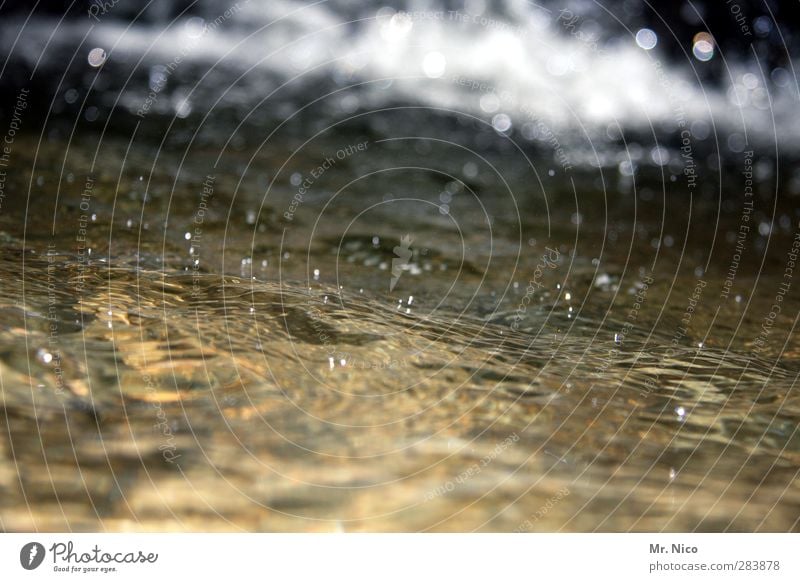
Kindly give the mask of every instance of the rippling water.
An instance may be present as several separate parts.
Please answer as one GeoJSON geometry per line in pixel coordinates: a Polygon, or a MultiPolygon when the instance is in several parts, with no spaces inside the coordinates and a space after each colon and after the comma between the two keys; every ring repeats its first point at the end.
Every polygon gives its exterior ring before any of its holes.
{"type": "Polygon", "coordinates": [[[785,275],[799,216],[791,204],[759,200],[747,246],[728,285],[742,211],[735,186],[725,209],[713,199],[662,198],[624,190],[604,192],[587,180],[570,193],[561,176],[545,177],[541,187],[509,171],[499,179],[485,167],[474,173],[456,151],[442,155],[435,144],[383,142],[359,135],[331,137],[304,151],[285,168],[278,149],[255,158],[232,150],[215,166],[216,151],[197,149],[183,163],[177,154],[107,139],[96,161],[91,140],[41,145],[23,138],[15,145],[16,162],[32,171],[10,178],[0,222],[0,406],[0,526],[5,530],[37,530],[460,531],[797,530],[800,511],[800,401],[794,388],[798,369],[796,280],[785,275]],[[340,149],[365,142],[370,156],[348,155],[317,175],[315,190],[291,207],[302,181],[340,149]],[[782,226],[758,233],[755,218],[772,214],[782,226]],[[434,171],[419,171],[403,158],[434,159],[434,171]]]}

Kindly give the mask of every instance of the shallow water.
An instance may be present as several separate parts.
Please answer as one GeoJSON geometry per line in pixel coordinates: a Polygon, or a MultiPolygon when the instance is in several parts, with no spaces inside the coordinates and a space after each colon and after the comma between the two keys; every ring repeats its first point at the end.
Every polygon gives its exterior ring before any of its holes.
{"type": "Polygon", "coordinates": [[[503,173],[506,187],[483,167],[476,178],[463,175],[464,160],[425,151],[435,169],[403,168],[403,156],[420,159],[408,146],[344,136],[306,149],[281,170],[286,156],[273,149],[254,159],[231,150],[215,168],[216,150],[194,149],[186,156],[106,139],[97,161],[91,140],[70,144],[19,140],[14,150],[19,171],[11,176],[0,220],[0,396],[0,526],[3,530],[490,531],[797,531],[800,512],[800,400],[797,395],[798,345],[792,332],[798,313],[796,281],[783,278],[799,216],[789,205],[775,207],[768,193],[757,200],[755,217],[789,217],[770,233],[751,232],[727,300],[723,295],[741,215],[740,198],[723,208],[714,197],[636,197],[620,182],[604,192],[588,182],[570,193],[562,176],[544,177],[541,188],[523,174],[503,173]],[[371,156],[350,156],[325,171],[288,220],[295,171],[305,177],[335,150],[367,140],[371,156]],[[779,293],[781,312],[764,328],[779,293]]]}

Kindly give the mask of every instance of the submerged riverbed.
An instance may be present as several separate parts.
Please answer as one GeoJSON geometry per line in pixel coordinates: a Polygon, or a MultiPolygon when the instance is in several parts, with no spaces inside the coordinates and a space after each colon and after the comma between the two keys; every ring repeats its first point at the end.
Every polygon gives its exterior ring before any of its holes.
{"type": "Polygon", "coordinates": [[[248,531],[797,531],[800,512],[800,401],[795,385],[800,364],[795,334],[800,280],[793,268],[800,212],[765,184],[748,205],[740,172],[725,179],[723,195],[689,194],[684,179],[637,189],[613,167],[606,181],[577,178],[541,159],[524,171],[507,154],[481,163],[452,145],[412,136],[400,141],[356,133],[331,135],[303,148],[219,149],[200,144],[178,152],[113,138],[18,137],[0,220],[0,528],[7,531],[243,530],[248,531]]]}

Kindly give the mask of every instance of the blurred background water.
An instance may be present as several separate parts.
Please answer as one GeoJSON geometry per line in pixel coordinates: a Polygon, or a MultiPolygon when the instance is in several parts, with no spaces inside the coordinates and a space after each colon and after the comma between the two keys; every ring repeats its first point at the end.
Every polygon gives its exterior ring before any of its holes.
{"type": "Polygon", "coordinates": [[[109,1],[0,4],[0,180],[0,527],[4,530],[122,530],[775,531],[797,530],[800,510],[795,272],[800,193],[796,7],[774,2],[678,2],[656,7],[643,2],[315,2],[109,1]]]}

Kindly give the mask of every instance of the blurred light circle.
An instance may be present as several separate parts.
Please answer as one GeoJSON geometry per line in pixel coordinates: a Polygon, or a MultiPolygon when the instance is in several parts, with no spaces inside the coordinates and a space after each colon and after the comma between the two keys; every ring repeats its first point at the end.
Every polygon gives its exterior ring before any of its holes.
{"type": "Polygon", "coordinates": [[[749,104],[749,93],[746,87],[738,84],[735,84],[728,89],[727,94],[728,99],[731,104],[737,107],[744,107],[749,104]]]}
{"type": "Polygon", "coordinates": [[[376,20],[380,23],[384,24],[388,22],[395,13],[395,11],[392,7],[385,6],[377,10],[376,15],[376,20]]]}
{"type": "Polygon", "coordinates": [[[757,88],[759,84],[759,80],[757,76],[752,73],[747,73],[743,75],[742,80],[743,83],[746,88],[751,90],[757,88]]]}
{"type": "Polygon", "coordinates": [[[73,88],[66,91],[64,98],[67,103],[72,104],[78,99],[79,95],[78,91],[73,88]]]}
{"type": "Polygon", "coordinates": [[[739,133],[733,133],[729,135],[727,142],[729,150],[735,153],[741,153],[745,148],[747,144],[745,137],[739,133]]]}
{"type": "Polygon", "coordinates": [[[534,140],[536,136],[535,127],[533,123],[528,122],[523,125],[521,129],[521,133],[526,140],[530,141],[534,140]]]}
{"type": "Polygon", "coordinates": [[[487,113],[492,113],[496,112],[499,108],[500,104],[499,98],[493,93],[487,93],[480,98],[480,106],[483,111],[487,113]]]}
{"type": "Polygon", "coordinates": [[[478,174],[478,169],[474,162],[468,162],[464,164],[462,170],[464,175],[468,178],[475,178],[478,174]]]}
{"type": "Polygon", "coordinates": [[[205,20],[199,16],[195,16],[190,18],[186,21],[185,26],[186,33],[189,37],[194,39],[198,38],[202,36],[204,32],[206,27],[205,20]]]}
{"type": "Polygon", "coordinates": [[[708,138],[710,134],[710,125],[706,121],[702,120],[697,120],[692,123],[690,127],[692,136],[700,140],[704,140],[708,138]]]}
{"type": "Polygon", "coordinates": [[[560,54],[555,54],[547,61],[546,66],[549,73],[555,76],[564,76],[570,69],[570,59],[566,55],[560,54]]]}
{"type": "Polygon", "coordinates": [[[641,48],[645,50],[651,50],[656,46],[657,42],[657,36],[655,32],[647,28],[643,28],[638,31],[635,38],[637,45],[641,48]]]}
{"type": "Polygon", "coordinates": [[[88,55],[88,62],[91,66],[96,68],[102,66],[107,59],[107,55],[104,49],[98,47],[91,50],[88,55]]]}
{"type": "Polygon", "coordinates": [[[187,99],[182,99],[175,104],[175,113],[176,117],[183,119],[187,117],[191,114],[192,108],[191,104],[189,103],[187,99]]]}
{"type": "Polygon", "coordinates": [[[341,98],[339,103],[341,108],[343,112],[347,113],[351,113],[355,112],[358,108],[360,104],[360,101],[357,95],[351,94],[346,94],[341,98]]]}
{"type": "Polygon", "coordinates": [[[765,16],[760,16],[753,21],[753,27],[757,35],[762,36],[767,36],[771,32],[772,28],[772,21],[769,17],[765,16]]]}
{"type": "Polygon", "coordinates": [[[771,104],[769,94],[764,88],[758,88],[753,91],[751,100],[754,106],[760,110],[765,111],[771,109],[771,104]]]}
{"type": "Polygon", "coordinates": [[[628,160],[623,160],[625,161],[620,162],[618,166],[619,173],[624,176],[633,176],[636,172],[636,166],[632,162],[628,160]]]}
{"type": "Polygon", "coordinates": [[[704,62],[709,61],[713,56],[714,50],[712,44],[706,41],[700,41],[694,44],[693,53],[695,57],[699,60],[704,62]]]}
{"type": "Polygon", "coordinates": [[[439,78],[444,74],[446,66],[446,59],[440,52],[434,51],[425,55],[422,65],[425,75],[430,78],[439,78]]]}
{"type": "Polygon", "coordinates": [[[787,70],[783,68],[779,67],[771,70],[770,76],[774,84],[780,87],[785,87],[789,85],[791,81],[791,77],[787,70]]]}
{"type": "Polygon", "coordinates": [[[401,12],[402,13],[395,13],[381,29],[381,35],[385,40],[392,41],[400,40],[409,34],[413,26],[413,21],[409,15],[401,12]]]}
{"type": "Polygon", "coordinates": [[[465,13],[473,15],[480,15],[484,13],[486,6],[484,0],[465,0],[464,3],[465,13]]]}
{"type": "Polygon", "coordinates": [[[695,34],[693,48],[692,50],[695,57],[699,60],[705,62],[711,60],[714,54],[714,42],[713,38],[710,34],[703,32],[695,34]]]}
{"type": "Polygon", "coordinates": [[[166,84],[167,80],[167,69],[162,65],[153,65],[149,71],[149,86],[152,91],[157,92],[162,90],[166,84]]]}
{"type": "Polygon", "coordinates": [[[507,114],[499,113],[493,117],[492,121],[492,125],[496,131],[501,132],[506,132],[511,128],[512,124],[510,117],[507,114]]]}
{"type": "Polygon", "coordinates": [[[667,164],[670,160],[670,156],[669,152],[665,147],[661,146],[656,146],[651,149],[650,153],[650,157],[653,163],[659,166],[663,166],[667,164]]]}

